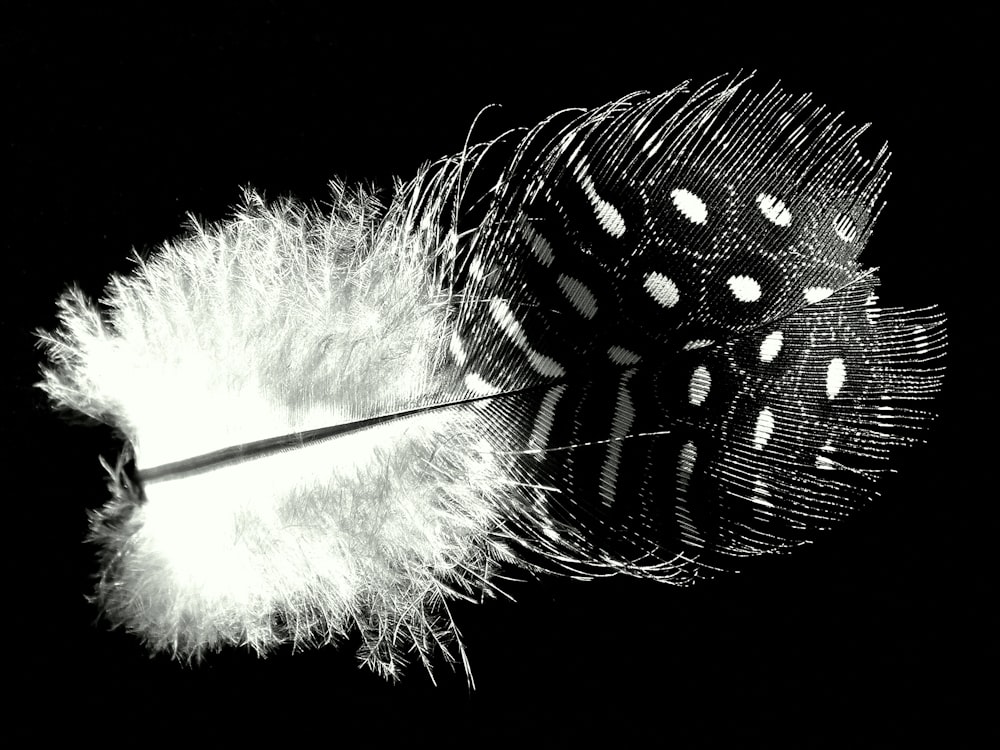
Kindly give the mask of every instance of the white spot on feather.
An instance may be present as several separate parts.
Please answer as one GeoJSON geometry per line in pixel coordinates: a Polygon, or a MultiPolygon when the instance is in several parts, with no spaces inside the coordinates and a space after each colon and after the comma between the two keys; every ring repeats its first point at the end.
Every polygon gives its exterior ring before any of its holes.
{"type": "Polygon", "coordinates": [[[680,294],[679,290],[674,282],[666,276],[658,272],[651,272],[646,275],[644,283],[644,287],[657,303],[667,308],[675,306],[679,300],[680,294]]]}
{"type": "Polygon", "coordinates": [[[753,440],[755,449],[763,449],[772,435],[775,424],[774,416],[770,409],[765,407],[759,412],[754,429],[753,440]]]}
{"type": "Polygon", "coordinates": [[[833,294],[833,289],[826,287],[809,287],[804,290],[804,294],[805,298],[808,303],[817,303],[822,301],[833,294]]]}
{"type": "Polygon", "coordinates": [[[452,334],[449,346],[449,350],[456,364],[463,367],[467,360],[467,353],[464,348],[461,338],[457,331],[452,334]]]}
{"type": "Polygon", "coordinates": [[[478,396],[483,396],[497,393],[499,389],[487,381],[480,375],[474,372],[470,372],[464,376],[464,384],[469,391],[478,396]]]}
{"type": "Polygon", "coordinates": [[[549,242],[531,225],[530,221],[526,216],[522,215],[521,220],[518,225],[523,236],[540,262],[547,267],[551,265],[554,259],[554,252],[549,242]]]}
{"type": "Polygon", "coordinates": [[[778,330],[769,334],[762,343],[760,349],[760,359],[764,362],[771,362],[777,357],[781,350],[783,343],[783,335],[782,331],[778,330]]]}
{"type": "Polygon", "coordinates": [[[628,385],[629,380],[634,376],[636,370],[629,370],[624,373],[619,382],[616,405],[611,427],[610,441],[607,445],[607,452],[599,481],[599,493],[603,499],[605,505],[610,506],[615,500],[618,471],[624,446],[624,439],[631,429],[635,416],[635,411],[628,385]]]}
{"type": "Polygon", "coordinates": [[[534,421],[531,435],[528,442],[529,449],[537,452],[535,456],[540,462],[545,456],[544,450],[547,446],[549,437],[555,418],[555,411],[562,396],[568,387],[564,384],[560,384],[548,390],[541,403],[534,421]]]}
{"type": "Polygon", "coordinates": [[[703,365],[699,365],[694,371],[690,379],[688,395],[690,404],[699,406],[707,399],[711,385],[711,375],[708,369],[703,365]]]}
{"type": "Polygon", "coordinates": [[[557,279],[560,289],[576,310],[587,319],[593,319],[597,311],[597,305],[595,296],[586,285],[574,278],[564,274],[560,274],[557,279]]]}
{"type": "Polygon", "coordinates": [[[531,345],[522,327],[513,314],[506,302],[498,298],[494,298],[490,304],[491,313],[496,323],[515,345],[527,355],[530,365],[541,375],[553,378],[564,377],[565,369],[553,359],[537,352],[531,345]]]}
{"type": "Polygon", "coordinates": [[[762,192],[757,199],[758,206],[765,217],[774,224],[781,227],[788,226],[792,219],[791,213],[786,207],[784,203],[771,195],[762,192]]]}
{"type": "Polygon", "coordinates": [[[739,301],[746,302],[754,302],[759,300],[761,295],[761,288],[758,282],[751,277],[744,275],[730,277],[727,282],[733,294],[739,301]]]}
{"type": "Polygon", "coordinates": [[[641,359],[640,355],[632,351],[616,345],[613,345],[608,348],[608,356],[611,361],[617,364],[621,364],[630,365],[638,363],[641,359]]]}
{"type": "Polygon", "coordinates": [[[847,214],[840,214],[833,224],[834,231],[842,240],[849,243],[854,241],[857,237],[857,229],[852,219],[847,214]]]}
{"type": "Polygon", "coordinates": [[[839,357],[833,357],[828,366],[826,376],[826,391],[829,399],[836,398],[843,386],[846,378],[846,370],[843,358],[839,357]]]}
{"type": "Polygon", "coordinates": [[[624,219],[617,208],[599,195],[591,178],[586,173],[585,163],[581,161],[577,166],[575,171],[583,189],[594,210],[597,219],[602,228],[612,237],[619,238],[623,236],[626,230],[624,219]]]}
{"type": "Polygon", "coordinates": [[[704,201],[692,192],[685,189],[674,189],[670,195],[672,201],[676,209],[687,219],[693,223],[701,225],[706,223],[707,217],[707,207],[704,201]]]}
{"type": "Polygon", "coordinates": [[[714,344],[714,340],[710,339],[706,339],[696,339],[688,342],[683,346],[683,350],[688,351],[704,348],[714,344]]]}
{"type": "Polygon", "coordinates": [[[692,441],[687,441],[682,447],[679,453],[677,471],[678,487],[682,490],[687,490],[694,467],[697,455],[697,451],[696,447],[692,441]]]}

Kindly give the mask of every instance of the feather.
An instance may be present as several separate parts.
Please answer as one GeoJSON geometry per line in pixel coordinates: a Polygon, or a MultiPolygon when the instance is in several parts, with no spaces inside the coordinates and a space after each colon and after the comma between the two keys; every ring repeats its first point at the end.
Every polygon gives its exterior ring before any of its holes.
{"type": "Polygon", "coordinates": [[[880,210],[888,150],[865,160],[856,144],[861,133],[803,97],[749,90],[746,77],[652,95],[636,94],[590,111],[568,111],[423,169],[384,209],[371,196],[334,181],[329,211],[285,201],[269,205],[251,191],[230,221],[192,230],[108,285],[101,307],[73,288],[59,300],[59,328],[39,334],[49,356],[40,385],[56,404],[114,425],[127,445],[111,473],[111,501],[91,518],[91,536],[102,552],[95,598],[111,622],[139,634],[149,646],[188,660],[231,643],[265,653],[281,643],[325,645],[361,631],[363,663],[393,677],[415,656],[430,669],[435,652],[466,658],[447,600],[493,595],[500,570],[522,569],[585,576],[623,573],[684,584],[737,566],[741,559],[809,542],[870,499],[891,448],[912,442],[929,415],[914,403],[934,397],[942,378],[943,318],[931,310],[908,312],[878,306],[876,276],[857,262],[880,210]]]}

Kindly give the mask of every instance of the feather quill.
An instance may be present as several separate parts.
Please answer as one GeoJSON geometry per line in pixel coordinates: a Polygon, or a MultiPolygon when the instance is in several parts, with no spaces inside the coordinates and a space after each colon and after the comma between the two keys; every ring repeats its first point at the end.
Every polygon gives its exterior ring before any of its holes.
{"type": "Polygon", "coordinates": [[[465,658],[446,600],[488,596],[501,565],[590,576],[623,572],[681,583],[734,567],[740,558],[802,544],[864,503],[890,447],[910,442],[926,414],[909,406],[939,389],[944,335],[940,315],[878,308],[875,277],[856,263],[878,213],[887,151],[868,161],[857,155],[859,130],[778,89],[755,95],[740,79],[652,96],[635,95],[588,112],[561,112],[533,128],[426,168],[383,209],[371,196],[334,182],[327,211],[285,200],[269,205],[251,191],[230,221],[198,226],[109,284],[100,307],[73,288],[59,300],[59,328],[39,334],[49,356],[40,385],[55,403],[114,425],[139,469],[110,468],[112,500],[92,517],[92,537],[102,551],[96,599],[111,621],[137,633],[152,647],[190,660],[228,643],[265,653],[280,643],[324,645],[361,631],[363,663],[392,677],[414,656],[430,667],[434,652],[465,658]],[[499,173],[489,162],[499,152],[506,157],[499,173]]]}

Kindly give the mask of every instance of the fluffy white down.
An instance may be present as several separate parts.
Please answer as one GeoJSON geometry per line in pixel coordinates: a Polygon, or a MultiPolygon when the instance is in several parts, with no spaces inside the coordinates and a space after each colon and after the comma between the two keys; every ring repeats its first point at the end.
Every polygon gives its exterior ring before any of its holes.
{"type": "MultiPolygon", "coordinates": [[[[130,276],[111,279],[101,310],[74,289],[60,300],[60,330],[43,335],[51,361],[41,385],[56,402],[115,425],[133,446],[140,470],[237,444],[395,411],[447,390],[445,358],[451,309],[431,269],[437,254],[408,230],[404,208],[394,204],[386,214],[371,198],[334,185],[332,212],[314,211],[288,201],[269,206],[252,193],[230,222],[194,230],[139,264],[130,276]]],[[[479,596],[488,588],[493,559],[507,555],[494,535],[500,469],[478,440],[475,409],[450,407],[300,449],[186,477],[146,484],[146,502],[135,502],[117,473],[112,482],[115,498],[93,518],[92,535],[102,546],[104,570],[97,594],[112,621],[140,634],[151,646],[188,658],[231,642],[263,652],[280,643],[317,644],[340,639],[357,627],[363,635],[362,658],[376,670],[392,676],[414,653],[421,659],[457,634],[443,601],[445,596],[479,596]]]]}

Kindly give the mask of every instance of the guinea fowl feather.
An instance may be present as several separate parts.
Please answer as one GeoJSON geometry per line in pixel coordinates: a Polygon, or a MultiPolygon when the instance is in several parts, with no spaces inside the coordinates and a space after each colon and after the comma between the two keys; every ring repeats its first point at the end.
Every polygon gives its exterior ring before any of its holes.
{"type": "Polygon", "coordinates": [[[636,94],[590,111],[567,111],[422,170],[384,209],[372,196],[334,181],[327,209],[285,200],[269,204],[251,191],[230,220],[192,229],[110,283],[99,305],[72,288],[59,301],[59,328],[39,334],[49,356],[40,385],[56,404],[114,425],[127,445],[111,476],[112,500],[91,518],[91,536],[102,552],[96,599],[111,622],[184,659],[234,643],[265,653],[280,643],[325,645],[361,632],[363,662],[392,677],[415,655],[430,668],[436,651],[465,657],[447,600],[492,595],[500,571],[522,569],[587,576],[623,573],[682,583],[736,568],[740,559],[809,542],[873,498],[891,449],[914,441],[929,415],[919,405],[940,389],[944,321],[933,309],[910,312],[878,306],[876,276],[857,262],[881,208],[888,150],[861,157],[856,129],[804,97],[750,90],[746,77],[653,95],[636,94]]]}

